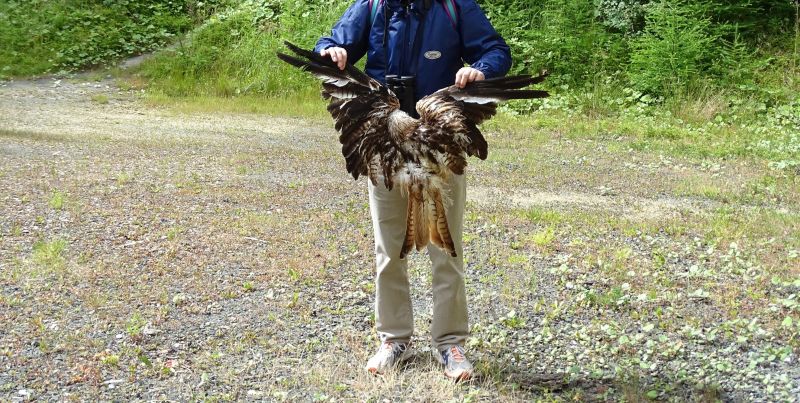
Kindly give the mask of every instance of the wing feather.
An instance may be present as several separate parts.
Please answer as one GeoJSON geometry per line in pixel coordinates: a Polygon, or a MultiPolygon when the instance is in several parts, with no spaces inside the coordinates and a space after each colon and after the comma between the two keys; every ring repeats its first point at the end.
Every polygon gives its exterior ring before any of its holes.
{"type": "MultiPolygon", "coordinates": [[[[373,162],[385,157],[390,149],[398,147],[395,143],[383,141],[387,136],[389,115],[399,108],[399,100],[383,85],[349,63],[341,70],[329,57],[320,55],[314,52],[302,49],[286,41],[286,46],[294,55],[278,53],[280,59],[294,66],[307,71],[323,81],[322,97],[329,102],[327,109],[334,119],[336,130],[340,132],[339,140],[342,145],[342,153],[345,158],[347,171],[357,179],[361,175],[369,174],[371,180],[375,183],[378,175],[391,175],[395,172],[386,172],[387,165],[373,162]]],[[[390,169],[395,165],[389,164],[390,169]]]]}
{"type": "Polygon", "coordinates": [[[497,103],[514,99],[523,99],[540,98],[550,96],[546,91],[521,88],[542,82],[548,74],[546,71],[535,77],[527,75],[497,78],[473,82],[462,88],[454,86],[447,87],[420,100],[417,104],[417,111],[423,124],[439,128],[441,135],[435,139],[443,143],[453,165],[463,171],[466,162],[460,154],[464,153],[484,159],[488,157],[488,144],[477,126],[497,113],[497,103]]]}
{"type": "Polygon", "coordinates": [[[498,78],[469,83],[465,88],[447,87],[420,100],[416,106],[420,117],[419,121],[399,111],[400,102],[389,89],[350,64],[341,69],[331,59],[285,42],[292,55],[277,53],[280,59],[313,75],[322,80],[322,97],[328,101],[327,109],[335,121],[347,170],[356,179],[366,175],[375,186],[381,180],[388,189],[401,185],[408,195],[406,232],[400,258],[404,258],[414,248],[420,250],[431,242],[455,257],[454,243],[449,230],[440,181],[451,174],[463,174],[467,164],[466,155],[474,155],[486,159],[488,145],[477,125],[497,114],[497,103],[513,99],[547,97],[548,92],[525,88],[543,81],[547,74],[498,78]]]}

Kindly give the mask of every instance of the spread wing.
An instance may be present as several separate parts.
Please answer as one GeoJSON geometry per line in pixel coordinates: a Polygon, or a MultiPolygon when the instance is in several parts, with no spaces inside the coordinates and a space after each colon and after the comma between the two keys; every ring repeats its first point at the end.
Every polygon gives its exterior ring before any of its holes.
{"type": "Polygon", "coordinates": [[[393,139],[388,134],[388,116],[401,106],[397,97],[381,84],[350,64],[342,71],[330,58],[300,48],[286,41],[286,45],[296,56],[278,53],[279,59],[311,73],[323,81],[323,97],[329,101],[328,109],[335,121],[335,127],[340,133],[340,141],[348,172],[356,179],[361,175],[369,174],[371,180],[375,183],[379,172],[383,171],[384,180],[389,181],[392,176],[393,166],[383,161],[395,161],[399,148],[393,139]]]}
{"type": "Polygon", "coordinates": [[[438,91],[420,100],[416,106],[420,119],[427,130],[430,143],[439,145],[439,151],[444,153],[447,165],[455,174],[462,174],[466,163],[463,152],[470,156],[477,156],[481,159],[487,159],[487,143],[477,126],[496,114],[498,103],[512,99],[544,98],[550,95],[546,91],[526,89],[520,89],[530,85],[542,82],[549,73],[544,72],[538,76],[534,77],[527,75],[497,78],[472,82],[463,88],[451,86],[438,91]]]}

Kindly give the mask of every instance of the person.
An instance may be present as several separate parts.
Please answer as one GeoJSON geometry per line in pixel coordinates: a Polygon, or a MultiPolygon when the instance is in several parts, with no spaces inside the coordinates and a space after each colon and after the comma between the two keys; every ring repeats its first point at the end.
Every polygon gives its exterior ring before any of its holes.
{"type": "MultiPolygon", "coordinates": [[[[333,27],[330,35],[320,38],[314,50],[324,56],[329,55],[339,68],[367,56],[365,73],[386,85],[388,78],[409,78],[416,101],[442,88],[452,85],[463,87],[471,81],[504,76],[511,67],[510,49],[474,0],[356,0],[333,27]]],[[[366,370],[379,374],[411,356],[410,344],[413,333],[413,318],[406,259],[399,259],[406,228],[407,199],[400,189],[387,190],[382,184],[375,186],[369,183],[370,211],[374,229],[377,270],[376,279],[375,320],[380,343],[378,350],[368,361],[366,370]]],[[[473,368],[466,356],[464,343],[469,333],[462,242],[462,234],[466,187],[465,175],[452,175],[448,188],[449,203],[445,209],[458,256],[452,257],[433,245],[427,246],[432,265],[433,311],[431,333],[435,355],[444,366],[444,375],[457,381],[472,377],[473,368]]]]}

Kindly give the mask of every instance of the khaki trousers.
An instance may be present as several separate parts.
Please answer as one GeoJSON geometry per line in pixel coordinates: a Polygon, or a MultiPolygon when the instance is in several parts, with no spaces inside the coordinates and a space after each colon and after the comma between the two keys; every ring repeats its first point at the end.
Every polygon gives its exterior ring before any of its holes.
{"type": "MultiPolygon", "coordinates": [[[[407,270],[407,259],[399,259],[405,234],[407,215],[407,195],[397,187],[390,191],[381,183],[376,187],[369,183],[370,208],[374,231],[377,269],[375,315],[377,332],[382,341],[410,342],[414,325],[407,270]]],[[[452,175],[448,182],[446,211],[449,227],[458,257],[453,258],[431,243],[427,249],[432,266],[433,315],[431,334],[435,348],[447,344],[463,344],[469,332],[467,312],[462,239],[464,210],[466,195],[466,184],[465,175],[452,175]]]]}

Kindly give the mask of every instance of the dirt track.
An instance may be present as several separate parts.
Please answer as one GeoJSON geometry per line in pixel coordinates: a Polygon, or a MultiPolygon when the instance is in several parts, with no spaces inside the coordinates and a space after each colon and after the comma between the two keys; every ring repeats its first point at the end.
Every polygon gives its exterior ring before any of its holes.
{"type": "Polygon", "coordinates": [[[797,201],[736,199],[733,203],[685,194],[683,184],[710,185],[734,194],[766,174],[753,161],[725,161],[713,168],[702,162],[614,149],[602,142],[542,134],[531,144],[528,133],[489,133],[490,158],[471,167],[466,240],[474,358],[484,376],[472,385],[454,386],[443,380],[426,347],[430,302],[429,269],[423,256],[415,255],[410,261],[420,352],[406,370],[377,380],[359,370],[372,348],[372,239],[364,182],[354,182],[344,173],[336,137],[328,122],[236,114],[183,114],[145,107],[136,93],[119,91],[111,82],[46,81],[0,83],[0,376],[0,396],[3,400],[186,399],[365,399],[369,397],[527,399],[544,396],[591,399],[639,396],[656,389],[662,399],[718,395],[726,399],[792,399],[800,395],[797,332],[779,325],[795,309],[781,307],[800,286],[789,281],[800,273],[791,229],[797,226],[797,201]],[[785,219],[768,244],[747,235],[757,214],[785,219]]]}

